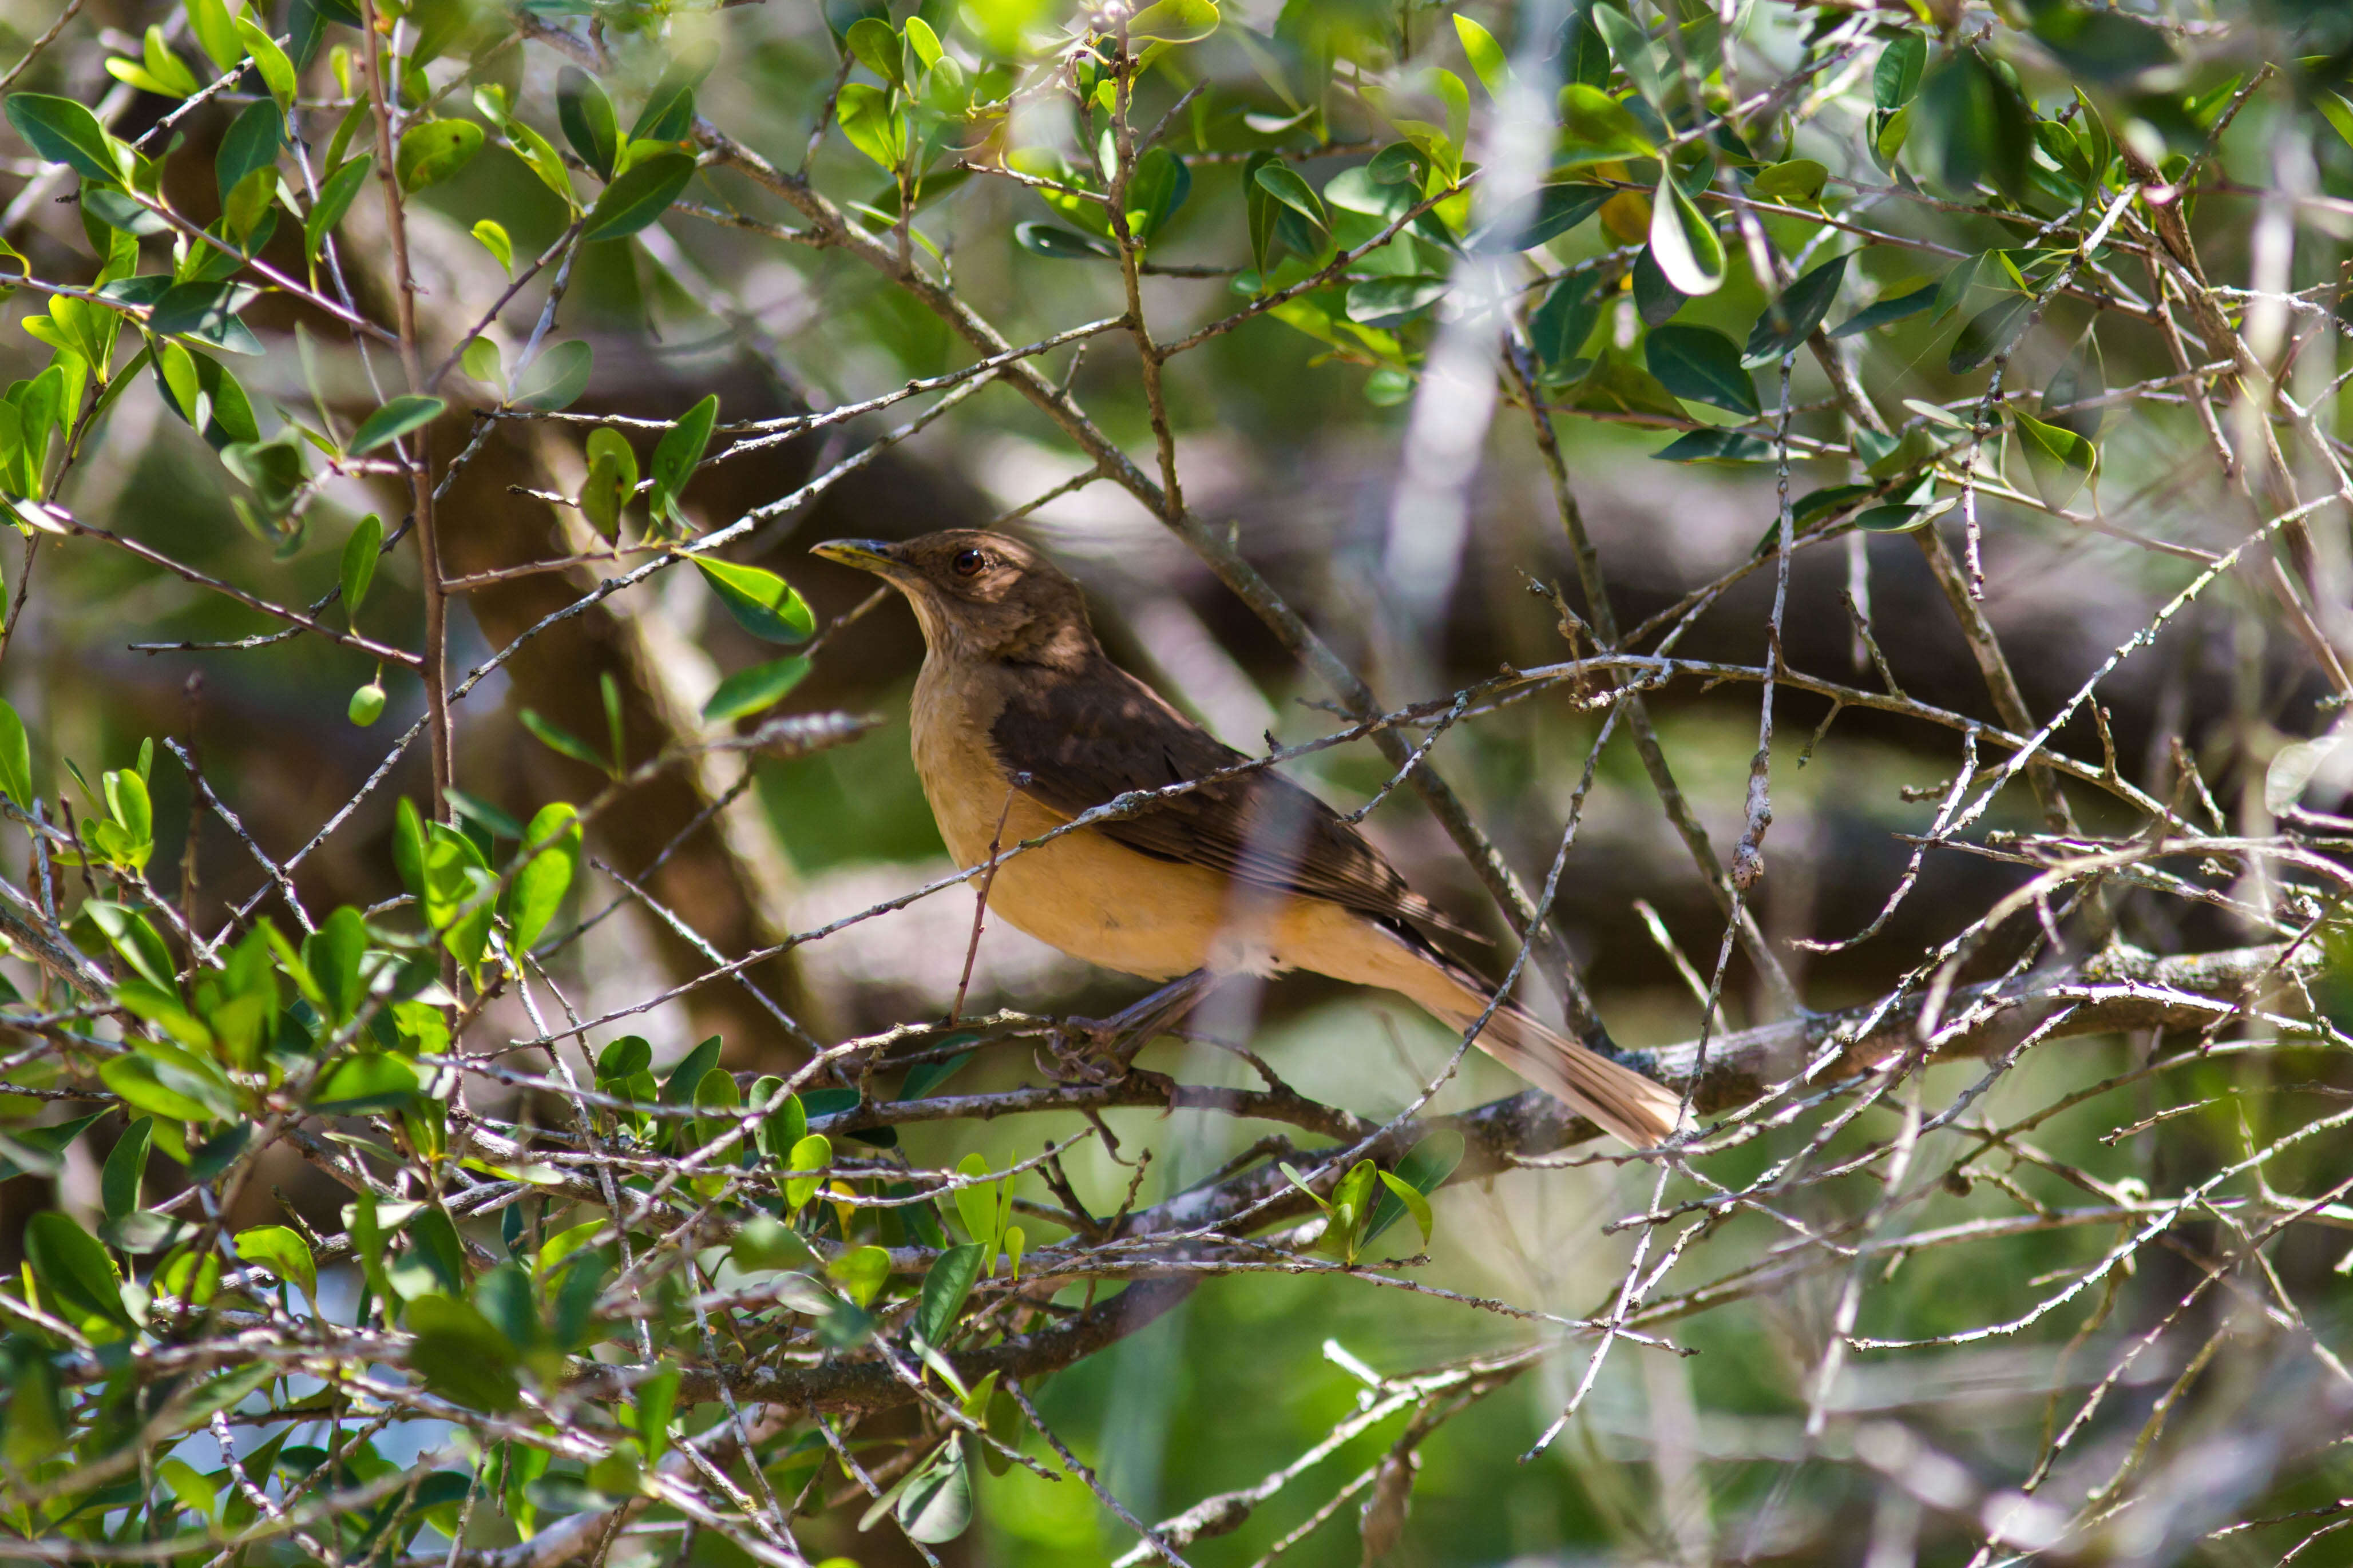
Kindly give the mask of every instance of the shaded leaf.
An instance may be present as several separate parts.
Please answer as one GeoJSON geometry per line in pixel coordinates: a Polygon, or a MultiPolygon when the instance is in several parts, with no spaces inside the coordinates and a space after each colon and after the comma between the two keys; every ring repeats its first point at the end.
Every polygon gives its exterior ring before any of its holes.
{"type": "Polygon", "coordinates": [[[608,98],[596,79],[575,67],[565,66],[559,74],[557,94],[559,123],[575,152],[603,180],[611,180],[619,146],[617,121],[608,98]]]}
{"type": "Polygon", "coordinates": [[[1823,321],[1842,284],[1849,258],[1842,254],[1815,267],[1795,280],[1762,314],[1753,329],[1741,359],[1742,364],[1754,367],[1776,361],[1802,344],[1823,321]]]}
{"type": "Polygon", "coordinates": [[[484,130],[473,121],[455,119],[431,121],[414,126],[403,134],[396,151],[396,176],[403,191],[415,192],[446,180],[461,171],[480,151],[484,140],[484,130]]]}
{"type": "Polygon", "coordinates": [[[522,375],[514,401],[517,406],[537,412],[555,412],[568,406],[586,390],[593,362],[593,351],[587,342],[575,339],[558,343],[541,355],[522,375]]]}
{"type": "Polygon", "coordinates": [[[1757,437],[1723,428],[1708,428],[1688,432],[1652,455],[1653,459],[1681,462],[1756,462],[1772,459],[1773,446],[1757,437]]]}
{"type": "Polygon", "coordinates": [[[2097,452],[2093,443],[2080,433],[2042,421],[2012,406],[2009,413],[2038,491],[2050,506],[2063,509],[2071,503],[2097,469],[2097,452]]]}
{"type": "Polygon", "coordinates": [[[584,222],[581,238],[586,242],[618,239],[633,235],[661,217],[696,174],[697,160],[684,153],[663,153],[634,163],[608,184],[591,207],[584,222]]]}
{"type": "Polygon", "coordinates": [[[1832,330],[1830,335],[1835,339],[1848,337],[1926,311],[1935,305],[1940,291],[1940,284],[1928,284],[1900,294],[1885,297],[1852,316],[1832,330]]]}
{"type": "Polygon", "coordinates": [[[789,656],[741,669],[723,679],[702,709],[702,717],[709,722],[727,722],[767,709],[791,691],[809,672],[811,662],[803,656],[789,656]]]}
{"type": "Polygon", "coordinates": [[[1110,239],[1050,224],[1032,221],[1016,224],[1013,237],[1021,247],[1041,257],[1059,259],[1088,260],[1117,258],[1118,247],[1110,239]]]}
{"type": "Polygon", "coordinates": [[[1761,411],[1751,374],[1743,367],[1742,357],[1730,338],[1712,328],[1672,323],[1651,329],[1645,342],[1645,359],[1653,375],[1673,395],[1754,416],[1761,411]]]}
{"type": "Polygon", "coordinates": [[[1948,356],[1947,368],[1954,375],[1967,373],[2011,350],[2023,335],[2036,303],[2031,296],[2019,294],[2007,296],[1971,319],[1961,330],[1948,356]]]}
{"type": "Polygon", "coordinates": [[[354,433],[349,447],[353,455],[361,455],[389,444],[429,424],[446,410],[446,405],[440,398],[411,394],[393,397],[366,418],[354,433]]]}

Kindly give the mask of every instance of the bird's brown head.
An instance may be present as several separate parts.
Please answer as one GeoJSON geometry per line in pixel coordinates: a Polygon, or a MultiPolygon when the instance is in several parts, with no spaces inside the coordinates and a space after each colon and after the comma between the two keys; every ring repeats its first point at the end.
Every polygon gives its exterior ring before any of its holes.
{"type": "Polygon", "coordinates": [[[931,649],[945,656],[1045,663],[1084,658],[1097,648],[1079,584],[1033,547],[1008,535],[978,530],[953,530],[900,542],[837,539],[812,547],[812,554],[873,573],[909,598],[931,649]]]}

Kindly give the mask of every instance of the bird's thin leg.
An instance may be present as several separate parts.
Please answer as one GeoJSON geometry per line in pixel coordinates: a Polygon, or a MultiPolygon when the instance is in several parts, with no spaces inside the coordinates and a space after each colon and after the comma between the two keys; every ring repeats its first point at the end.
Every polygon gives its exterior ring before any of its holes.
{"type": "Polygon", "coordinates": [[[1173,1026],[1198,1005],[1221,977],[1208,969],[1200,969],[1176,979],[1105,1019],[1071,1019],[1073,1027],[1087,1036],[1095,1051],[1123,1073],[1144,1046],[1173,1026]]]}

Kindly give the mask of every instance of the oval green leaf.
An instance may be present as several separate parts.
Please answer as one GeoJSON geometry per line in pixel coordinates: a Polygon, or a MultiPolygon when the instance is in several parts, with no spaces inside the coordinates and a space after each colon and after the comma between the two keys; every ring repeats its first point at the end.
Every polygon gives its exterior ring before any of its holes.
{"type": "Polygon", "coordinates": [[[753,636],[770,642],[791,643],[806,640],[815,630],[814,615],[800,595],[779,575],[761,568],[697,556],[694,563],[741,627],[753,636]]]}
{"type": "Polygon", "coordinates": [[[592,242],[623,238],[638,232],[659,218],[692,178],[698,163],[693,156],[681,153],[663,153],[636,163],[607,185],[588,212],[582,233],[583,241],[592,242]]]}

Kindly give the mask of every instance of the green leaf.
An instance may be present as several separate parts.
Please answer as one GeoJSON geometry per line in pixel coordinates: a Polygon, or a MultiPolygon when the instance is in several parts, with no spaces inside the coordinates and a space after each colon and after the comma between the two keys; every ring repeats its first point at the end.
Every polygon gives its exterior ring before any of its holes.
{"type": "MultiPolygon", "coordinates": [[[[971,1063],[975,1054],[968,1050],[960,1052],[944,1060],[921,1063],[909,1070],[902,1081],[898,1098],[902,1101],[921,1100],[930,1096],[971,1063]]],[[[975,1037],[958,1036],[944,1043],[949,1045],[962,1043],[975,1037]]]]}
{"type": "Polygon", "coordinates": [[[676,1397],[681,1380],[681,1369],[674,1363],[665,1363],[661,1371],[637,1384],[632,1392],[636,1420],[635,1424],[649,1464],[658,1463],[669,1445],[670,1426],[676,1408],[676,1397]]]}
{"type": "Polygon", "coordinates": [[[326,1071],[312,1090],[310,1108],[322,1114],[349,1115],[381,1110],[399,1109],[413,1101],[420,1089],[415,1068],[404,1058],[385,1053],[363,1052],[342,1059],[326,1071]]]}
{"type": "Polygon", "coordinates": [[[556,913],[564,897],[576,879],[583,854],[582,833],[575,808],[565,803],[553,803],[542,808],[533,818],[524,834],[523,846],[544,845],[515,876],[511,894],[513,949],[526,952],[539,941],[556,913]]]}
{"type": "Polygon", "coordinates": [[[274,166],[282,144],[282,114],[274,102],[256,100],[240,112],[222,139],[216,159],[217,192],[224,203],[251,174],[274,166]]]}
{"type": "Polygon", "coordinates": [[[717,418],[720,401],[714,393],[697,402],[662,436],[656,447],[650,465],[649,509],[654,518],[684,529],[688,524],[677,500],[704,457],[717,418]]]}
{"type": "Polygon", "coordinates": [[[233,1089],[216,1068],[172,1046],[143,1042],[135,1053],[111,1058],[98,1069],[102,1083],[132,1106],[164,1121],[204,1122],[241,1113],[233,1089]]]}
{"type": "Polygon", "coordinates": [[[1434,1221],[1430,1205],[1426,1197],[1412,1186],[1388,1172],[1379,1172],[1379,1178],[1384,1187],[1399,1201],[1414,1219],[1420,1233],[1423,1249],[1427,1249],[1434,1232],[1434,1221]]]}
{"type": "Polygon", "coordinates": [[[1900,294],[1885,297],[1849,319],[1832,330],[1830,335],[1834,339],[1848,337],[1926,311],[1936,304],[1941,288],[1936,284],[1927,284],[1900,294]]]}
{"type": "Polygon", "coordinates": [[[244,58],[245,52],[224,0],[188,0],[187,9],[192,30],[204,52],[219,72],[227,73],[244,58]]]}
{"type": "Polygon", "coordinates": [[[1451,284],[1446,276],[1406,275],[1369,279],[1351,285],[1345,296],[1346,318],[1362,325],[1385,328],[1398,326],[1422,313],[1446,296],[1451,284]]]}
{"type": "Polygon", "coordinates": [[[636,489],[638,479],[638,460],[626,437],[611,426],[599,426],[591,432],[585,445],[589,465],[577,501],[582,513],[603,538],[618,542],[621,513],[636,489]]]}
{"type": "Polygon", "coordinates": [[[1711,328],[1672,323],[1651,328],[1645,343],[1645,359],[1653,375],[1675,395],[1753,416],[1762,412],[1751,374],[1743,367],[1741,354],[1729,337],[1711,328]]]}
{"type": "Polygon", "coordinates": [[[1490,31],[1466,15],[1456,13],[1453,21],[1458,38],[1473,70],[1491,98],[1501,100],[1512,80],[1507,55],[1490,31]]]}
{"type": "Polygon", "coordinates": [[[2042,421],[2013,406],[2010,415],[2036,487],[2045,502],[2059,510],[2070,505],[2096,470],[2098,454],[2094,444],[2080,433],[2042,421]]]}
{"type": "Polygon", "coordinates": [[[406,1363],[431,1392],[468,1408],[495,1413],[514,1409],[521,1402],[521,1388],[514,1373],[518,1352],[479,1310],[470,1304],[439,1293],[418,1296],[407,1304],[406,1320],[413,1337],[406,1363]]]}
{"type": "MultiPolygon", "coordinates": [[[[132,969],[151,984],[167,993],[175,991],[176,982],[169,952],[144,916],[108,900],[93,900],[84,903],[83,913],[101,931],[132,969]]],[[[121,775],[110,774],[109,778],[121,785],[121,775]]],[[[128,776],[134,786],[137,782],[135,773],[128,776]]]]}
{"type": "MultiPolygon", "coordinates": [[[[832,1148],[829,1141],[822,1134],[809,1134],[793,1145],[786,1162],[787,1170],[794,1173],[806,1173],[824,1170],[832,1163],[832,1148]]],[[[796,1215],[814,1197],[825,1178],[804,1173],[789,1176],[783,1184],[787,1215],[796,1215]]]]}
{"type": "Polygon", "coordinates": [[[111,186],[122,182],[112,142],[88,107],[69,99],[30,93],[14,93],[5,100],[5,116],[44,161],[69,166],[85,178],[111,186]]]}
{"type": "Polygon", "coordinates": [[[521,374],[514,405],[536,412],[556,412],[567,407],[586,391],[593,363],[593,352],[589,343],[581,340],[570,340],[552,346],[521,374]]]}
{"type": "Polygon", "coordinates": [[[403,191],[413,193],[447,180],[463,169],[480,151],[484,140],[483,128],[470,120],[432,120],[414,126],[402,135],[396,153],[396,176],[403,191]]]}
{"type": "Polygon", "coordinates": [[[882,1248],[873,1246],[863,1246],[844,1252],[827,1266],[827,1275],[837,1283],[854,1304],[861,1308],[869,1306],[880,1293],[890,1274],[890,1254],[882,1248]]]}
{"type": "Polygon", "coordinates": [[[837,100],[837,117],[846,141],[886,172],[896,175],[906,154],[907,129],[905,113],[884,89],[862,83],[849,83],[840,89],[837,100]]]}
{"type": "Polygon", "coordinates": [[[1611,6],[1597,5],[1588,8],[1589,22],[1600,32],[1629,80],[1644,100],[1655,103],[1664,100],[1654,51],[1646,26],[1625,13],[1611,6]]]}
{"type": "Polygon", "coordinates": [[[520,120],[508,120],[504,128],[515,153],[543,185],[565,203],[567,211],[576,216],[581,208],[562,156],[542,134],[520,120]]]}
{"type": "Polygon", "coordinates": [[[504,378],[500,351],[495,342],[486,337],[477,336],[470,338],[460,353],[459,371],[470,379],[490,387],[503,387],[504,378]]]}
{"type": "Polygon", "coordinates": [[[1773,455],[1772,446],[1756,436],[1724,428],[1707,428],[1688,432],[1651,456],[1654,459],[1679,462],[1712,462],[1744,463],[1768,460],[1773,455]]]}
{"type": "Polygon", "coordinates": [[[326,237],[343,218],[373,167],[373,156],[363,154],[341,164],[322,183],[311,209],[304,223],[305,256],[317,258],[326,237]]]}
{"type": "Polygon", "coordinates": [[[910,16],[904,28],[907,44],[916,56],[922,68],[926,70],[936,68],[945,54],[934,30],[921,16],[910,16]]]}
{"type": "Polygon", "coordinates": [[[573,149],[601,180],[611,180],[619,146],[617,120],[609,100],[596,80],[576,68],[566,66],[559,74],[557,94],[559,123],[573,149]]]}
{"type": "Polygon", "coordinates": [[[2072,353],[2054,374],[2042,399],[2041,407],[2045,422],[2089,439],[2096,437],[2105,422],[2105,408],[2099,404],[2106,390],[2097,342],[2088,332],[2084,342],[2072,353]]]}
{"type": "Polygon", "coordinates": [[[1925,172],[1956,192],[1968,192],[1982,180],[2015,195],[2023,190],[2032,143],[2032,115],[2013,88],[1973,50],[1964,49],[1946,58],[1927,73],[1911,110],[1912,124],[1905,151],[1919,154],[1925,172]]]}
{"type": "Polygon", "coordinates": [[[1579,183],[1550,183],[1537,187],[1534,210],[1525,226],[1509,240],[1512,249],[1530,249],[1568,232],[1599,210],[1616,192],[1609,186],[1579,183]]]}
{"type": "Polygon", "coordinates": [[[723,1047],[722,1037],[712,1036],[702,1041],[672,1068],[661,1089],[660,1100],[665,1104],[683,1106],[691,1104],[704,1078],[717,1065],[723,1047]]]}
{"type": "MultiPolygon", "coordinates": [[[[895,1512],[910,1540],[936,1545],[957,1539],[969,1528],[973,1515],[971,1479],[965,1459],[965,1437],[960,1434],[950,1437],[910,1479],[898,1499],[895,1512]]],[[[1184,0],[1162,0],[1148,11],[1158,11],[1184,0]]],[[[1189,0],[1193,4],[1206,4],[1206,0],[1189,0]]]]}
{"type": "Polygon", "coordinates": [[[372,512],[354,528],[341,554],[339,579],[347,620],[355,617],[370,588],[382,551],[383,527],[380,519],[372,512]]]}
{"type": "Polygon", "coordinates": [[[684,153],[663,153],[633,163],[607,184],[590,209],[584,223],[581,239],[591,242],[623,238],[635,234],[661,217],[696,174],[697,160],[684,153]]]}
{"type": "Polygon", "coordinates": [[[1819,197],[1828,179],[1828,167],[1818,161],[1801,158],[1785,161],[1758,171],[1749,184],[1749,194],[1759,200],[1811,202],[1819,197]]]}
{"type": "Polygon", "coordinates": [[[844,36],[845,45],[851,56],[885,83],[894,87],[903,87],[902,38],[887,20],[866,16],[852,24],[844,36]]]}
{"type": "Polygon", "coordinates": [[[1602,313],[1602,303],[1595,297],[1592,273],[1567,275],[1556,283],[1541,306],[1531,315],[1528,324],[1529,343],[1539,363],[1549,372],[1567,365],[1589,338],[1602,313]]]}
{"type": "MultiPolygon", "coordinates": [[[[1434,1132],[1419,1142],[1398,1163],[1393,1178],[1424,1197],[1437,1191],[1460,1165],[1467,1146],[1461,1133],[1447,1130],[1434,1132]]],[[[1367,1245],[1409,1212],[1402,1201],[1384,1195],[1377,1204],[1365,1238],[1367,1245]]],[[[1424,1239],[1426,1247],[1430,1233],[1425,1226],[1424,1239]]],[[[1385,1185],[1392,1179],[1385,1173],[1385,1185]]]]}
{"type": "Polygon", "coordinates": [[[1321,1212],[1330,1215],[1332,1205],[1308,1184],[1293,1167],[1286,1162],[1278,1162],[1278,1168],[1293,1186],[1310,1199],[1321,1212]]]}
{"type": "Polygon", "coordinates": [[[946,1249],[930,1265],[922,1286],[918,1307],[912,1328],[918,1345],[935,1352],[947,1343],[967,1297],[987,1265],[987,1248],[980,1243],[963,1243],[946,1249]]]}
{"type": "Polygon", "coordinates": [[[2071,74],[2099,81],[2118,82],[2177,63],[2174,50],[2165,33],[2147,22],[2120,11],[2062,0],[2048,0],[2031,8],[2032,32],[2036,37],[2071,74]]]}
{"type": "Polygon", "coordinates": [[[1882,112],[1891,112],[1909,102],[1918,90],[1927,58],[1927,40],[1922,34],[1906,32],[1890,40],[1883,47],[1873,69],[1873,101],[1882,112]]]}
{"type": "Polygon", "coordinates": [[[1721,238],[1674,178],[1672,169],[1663,164],[1654,196],[1649,250],[1667,283],[1683,295],[1695,297],[1711,294],[1723,285],[1726,262],[1721,238]]]}
{"type": "Polygon", "coordinates": [[[1568,166],[1656,155],[1658,145],[1646,127],[1625,105],[1596,87],[1575,81],[1562,88],[1557,100],[1566,146],[1559,161],[1568,166]]]}
{"type": "Polygon", "coordinates": [[[1751,333],[1740,362],[1750,368],[1766,364],[1795,351],[1822,323],[1842,284],[1849,258],[1843,254],[1814,267],[1796,280],[1761,314],[1751,333]]]}
{"type": "Polygon", "coordinates": [[[361,971],[370,941],[363,914],[352,906],[340,906],[303,944],[302,957],[324,1001],[330,1024],[339,1026],[355,1015],[367,995],[361,971]]]}
{"type": "Polygon", "coordinates": [[[361,455],[389,444],[429,424],[447,409],[441,398],[406,393],[391,399],[366,418],[353,434],[350,447],[352,455],[361,455]]]}
{"type": "Polygon", "coordinates": [[[2326,120],[2348,144],[2353,144],[2353,100],[2335,91],[2322,90],[2314,94],[2315,106],[2326,120]]]}
{"type": "Polygon", "coordinates": [[[1016,224],[1013,235],[1017,244],[1033,254],[1054,259],[1088,260],[1117,258],[1119,252],[1116,245],[1109,239],[1050,224],[1030,221],[1016,224]]]}
{"type": "Polygon", "coordinates": [[[280,1226],[259,1226],[241,1231],[236,1237],[236,1252],[245,1262],[265,1267],[283,1281],[300,1286],[307,1297],[316,1300],[316,1265],[308,1242],[295,1230],[280,1226]]]}
{"type": "Polygon", "coordinates": [[[956,1165],[956,1173],[967,1181],[952,1191],[952,1200],[972,1239],[985,1247],[991,1268],[999,1245],[1002,1205],[999,1194],[1005,1183],[987,1181],[988,1167],[986,1158],[976,1152],[965,1156],[956,1165]]]}
{"type": "Polygon", "coordinates": [[[259,356],[264,352],[259,340],[237,315],[259,297],[259,290],[250,285],[220,281],[192,280],[171,287],[154,303],[149,315],[149,329],[160,335],[185,335],[231,353],[259,356]]]}
{"type": "Polygon", "coordinates": [[[140,1208],[141,1190],[153,1132],[153,1120],[142,1117],[132,1121],[109,1154],[101,1173],[101,1210],[109,1220],[120,1219],[140,1208]]]}
{"type": "Polygon", "coordinates": [[[1300,215],[1319,230],[1327,229],[1329,226],[1328,215],[1319,196],[1300,174],[1288,164],[1278,161],[1258,165],[1253,176],[1255,184],[1282,205],[1300,215]]]}
{"type": "Polygon", "coordinates": [[[535,710],[526,708],[517,715],[525,729],[550,749],[602,772],[609,771],[608,761],[568,731],[538,714],[535,710]]]}
{"type": "Polygon", "coordinates": [[[755,637],[779,644],[803,641],[815,632],[814,616],[803,599],[781,576],[764,569],[698,555],[693,558],[696,566],[742,628],[755,637]]]}
{"type": "Polygon", "coordinates": [[[806,657],[791,656],[753,666],[731,674],[719,684],[701,711],[706,722],[726,723],[770,707],[788,694],[808,673],[812,666],[806,657]]]}
{"type": "Polygon", "coordinates": [[[156,1473],[172,1493],[174,1499],[183,1510],[208,1521],[214,1519],[218,1506],[219,1494],[213,1483],[185,1460],[174,1458],[165,1459],[155,1467],[156,1473]]]}
{"type": "Polygon", "coordinates": [[[1191,188],[1191,174],[1185,163],[1164,149],[1155,148],[1144,153],[1127,187],[1125,215],[1131,235],[1140,242],[1149,242],[1188,197],[1191,188]]]}
{"type": "Polygon", "coordinates": [[[0,699],[0,791],[21,808],[29,810],[33,801],[28,737],[21,718],[12,705],[0,699]]]}
{"type": "Polygon", "coordinates": [[[485,218],[473,225],[471,232],[499,263],[502,272],[511,272],[512,268],[512,244],[504,227],[494,220],[485,218]]]}
{"type": "Polygon", "coordinates": [[[238,14],[233,18],[237,36],[281,112],[291,109],[298,87],[298,76],[292,62],[267,31],[248,15],[238,14]]]}
{"type": "Polygon", "coordinates": [[[1865,509],[1854,518],[1856,527],[1867,532],[1902,532],[1923,527],[1957,505],[1957,499],[1950,497],[1932,501],[1936,478],[1931,474],[1925,476],[1905,499],[1865,509]]]}
{"type": "Polygon", "coordinates": [[[129,1333],[138,1326],[121,1300],[121,1278],[104,1247],[64,1213],[51,1210],[34,1215],[26,1224],[24,1245],[26,1259],[45,1298],[90,1332],[99,1325],[129,1333]]]}
{"type": "Polygon", "coordinates": [[[1997,356],[2009,353],[2023,335],[2036,303],[2031,295],[2009,295],[1972,318],[1958,333],[1947,363],[1949,373],[1958,375],[1973,370],[1997,356]]]}
{"type": "Polygon", "coordinates": [[[1186,44],[1206,38],[1218,28],[1220,18],[1219,6],[1210,0],[1158,0],[1129,18],[1128,34],[1131,43],[1186,44]]]}

